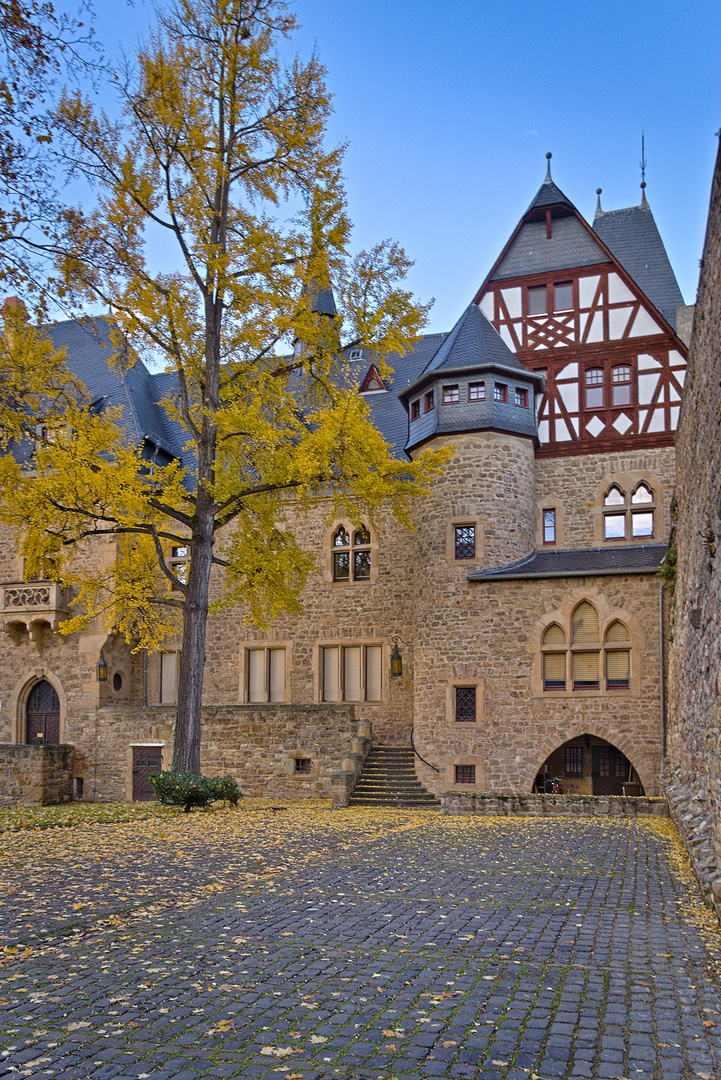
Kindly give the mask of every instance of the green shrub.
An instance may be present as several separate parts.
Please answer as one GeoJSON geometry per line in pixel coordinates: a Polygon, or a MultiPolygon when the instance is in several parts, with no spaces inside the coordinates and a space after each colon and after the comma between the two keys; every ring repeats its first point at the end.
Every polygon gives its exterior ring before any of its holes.
{"type": "Polygon", "coordinates": [[[149,780],[158,802],[164,805],[182,805],[187,813],[194,806],[203,807],[217,800],[225,800],[236,806],[242,795],[236,782],[231,776],[221,777],[205,777],[199,774],[168,772],[150,774],[149,780]]]}

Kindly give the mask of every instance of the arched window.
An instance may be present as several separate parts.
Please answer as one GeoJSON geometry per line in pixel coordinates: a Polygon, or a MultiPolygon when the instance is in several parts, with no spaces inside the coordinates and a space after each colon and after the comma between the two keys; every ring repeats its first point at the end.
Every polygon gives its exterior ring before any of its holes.
{"type": "Polygon", "coordinates": [[[654,526],[655,498],[652,489],[644,482],[639,482],[630,498],[615,484],[610,488],[604,499],[604,526],[603,535],[605,540],[650,538],[654,536],[654,526]]]}
{"type": "Polygon", "coordinates": [[[631,404],[631,366],[623,364],[613,367],[611,373],[612,397],[612,406],[617,407],[627,406],[631,404]]]}
{"type": "Polygon", "coordinates": [[[605,681],[604,690],[630,690],[631,652],[630,635],[627,626],[618,619],[611,620],[605,628],[601,624],[598,609],[589,601],[583,600],[574,608],[568,628],[554,621],[545,628],[541,640],[542,683],[544,691],[601,691],[601,659],[603,654],[605,681]],[[567,682],[570,670],[570,687],[567,682]]]}
{"type": "Polygon", "coordinates": [[[583,601],[574,611],[572,619],[572,652],[571,656],[572,670],[572,684],[574,690],[599,690],[599,670],[600,650],[598,613],[595,607],[587,601],[583,601]]]}
{"type": "Polygon", "coordinates": [[[566,633],[558,623],[553,623],[546,630],[542,638],[543,660],[543,678],[544,690],[566,690],[566,633]]]}
{"type": "Polygon", "coordinates": [[[361,582],[370,580],[371,574],[371,534],[365,527],[357,528],[352,534],[341,524],[333,535],[332,544],[333,580],[341,582],[356,581],[361,582]]]}
{"type": "Polygon", "coordinates": [[[604,407],[604,373],[603,368],[587,368],[585,374],[585,400],[587,409],[599,409],[604,407]]]}
{"type": "Polygon", "coordinates": [[[628,689],[630,685],[630,640],[628,631],[624,624],[617,620],[610,624],[605,634],[605,656],[606,688],[610,690],[621,689],[628,689]]]}

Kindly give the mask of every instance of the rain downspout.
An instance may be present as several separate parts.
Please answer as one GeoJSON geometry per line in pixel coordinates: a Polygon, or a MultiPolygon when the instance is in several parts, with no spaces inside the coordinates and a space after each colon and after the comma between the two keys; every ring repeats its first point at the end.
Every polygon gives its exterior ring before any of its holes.
{"type": "Polygon", "coordinates": [[[659,654],[660,676],[660,730],[661,734],[660,745],[660,774],[659,779],[663,776],[665,763],[666,718],[665,716],[666,706],[665,683],[665,654],[664,631],[664,590],[666,582],[662,581],[659,588],[659,654]]]}

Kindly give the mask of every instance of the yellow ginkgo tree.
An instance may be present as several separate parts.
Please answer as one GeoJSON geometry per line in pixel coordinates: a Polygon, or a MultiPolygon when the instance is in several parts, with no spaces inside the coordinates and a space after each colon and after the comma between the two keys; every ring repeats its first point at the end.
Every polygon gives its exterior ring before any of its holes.
{"type": "Polygon", "coordinates": [[[68,161],[96,190],[92,208],[67,210],[54,249],[66,298],[110,304],[119,335],[115,363],[121,367],[141,356],[165,367],[174,388],[162,404],[186,438],[183,462],[146,462],[116,413],[98,409],[38,330],[7,308],[0,385],[0,408],[6,415],[0,515],[21,532],[29,570],[51,563],[58,578],[75,585],[80,597],[64,629],[67,633],[100,616],[137,647],[153,647],[182,627],[174,769],[198,772],[200,767],[201,708],[211,570],[221,565],[225,604],[240,604],[260,624],[282,610],[300,611],[299,593],[314,562],[293,535],[293,515],[321,497],[356,520],[386,505],[409,524],[411,502],[440,463],[437,455],[399,462],[370,421],[366,405],[343,371],[342,352],[358,344],[375,351],[381,371],[389,353],[405,351],[423,327],[426,311],[400,285],[409,264],[401,248],[388,240],[351,259],[339,150],[325,148],[325,127],[331,108],[319,60],[282,62],[278,47],[294,28],[294,18],[277,0],[175,0],[121,83],[122,111],[111,119],[79,94],[65,94],[56,116],[68,161]],[[97,544],[113,544],[113,567],[101,573],[89,552],[97,544]],[[22,435],[36,439],[29,462],[13,451],[22,435]],[[181,545],[190,557],[182,574],[168,554],[181,545]],[[21,374],[28,357],[33,357],[30,383],[21,374]]]}

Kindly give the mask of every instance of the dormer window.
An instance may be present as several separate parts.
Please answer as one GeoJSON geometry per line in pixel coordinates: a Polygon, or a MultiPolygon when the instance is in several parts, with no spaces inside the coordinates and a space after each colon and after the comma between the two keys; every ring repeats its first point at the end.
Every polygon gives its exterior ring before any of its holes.
{"type": "Polygon", "coordinates": [[[528,392],[526,389],[516,388],[515,393],[515,403],[517,407],[528,408],[528,392]]]}
{"type": "Polygon", "coordinates": [[[426,393],[424,397],[424,412],[431,412],[434,408],[434,391],[432,390],[426,393]]]}
{"type": "Polygon", "coordinates": [[[420,418],[420,399],[411,402],[410,409],[410,418],[411,422],[412,422],[420,418]]]}
{"type": "Polygon", "coordinates": [[[443,396],[442,398],[443,404],[451,404],[459,402],[459,387],[456,383],[455,385],[448,385],[443,387],[443,396]]]}
{"type": "Polygon", "coordinates": [[[494,401],[506,403],[508,400],[508,388],[506,384],[496,383],[494,385],[494,401]]]}
{"type": "Polygon", "coordinates": [[[485,401],[485,383],[470,383],[468,387],[468,401],[485,401]]]}
{"type": "Polygon", "coordinates": [[[358,348],[350,349],[349,358],[351,361],[362,360],[363,354],[362,350],[358,348]]]}

